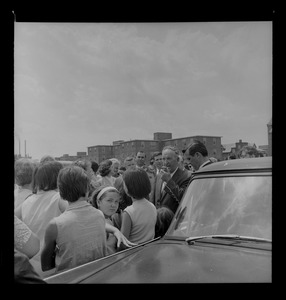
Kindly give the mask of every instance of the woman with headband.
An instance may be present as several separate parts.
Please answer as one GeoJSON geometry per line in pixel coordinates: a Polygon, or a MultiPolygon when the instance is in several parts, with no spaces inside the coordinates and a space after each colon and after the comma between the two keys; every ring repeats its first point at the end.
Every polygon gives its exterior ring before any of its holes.
{"type": "Polygon", "coordinates": [[[129,242],[118,229],[105,221],[105,217],[101,210],[94,208],[88,201],[89,182],[90,180],[84,169],[78,166],[73,165],[64,168],[60,171],[57,179],[59,191],[61,198],[68,201],[69,206],[60,216],[55,218],[48,224],[45,234],[45,242],[43,250],[41,254],[41,263],[43,271],[49,270],[55,267],[57,272],[64,271],[108,255],[106,236],[106,232],[113,233],[117,240],[117,246],[119,247],[121,243],[128,247],[135,245],[129,242]]]}
{"type": "MultiPolygon", "coordinates": [[[[103,186],[98,189],[94,191],[91,198],[92,202],[92,205],[103,212],[106,222],[113,226],[115,226],[114,222],[113,224],[112,216],[116,214],[118,209],[121,196],[119,192],[115,187],[109,186],[103,186]]],[[[108,254],[111,254],[116,252],[116,239],[113,234],[107,233],[107,246],[108,254]]]]}

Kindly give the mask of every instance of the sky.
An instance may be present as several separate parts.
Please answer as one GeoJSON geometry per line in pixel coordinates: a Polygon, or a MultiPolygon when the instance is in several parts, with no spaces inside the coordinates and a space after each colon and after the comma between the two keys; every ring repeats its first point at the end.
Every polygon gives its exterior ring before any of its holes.
{"type": "Polygon", "coordinates": [[[41,23],[15,22],[14,51],[14,148],[15,154],[19,154],[19,142],[22,157],[25,153],[24,144],[26,140],[26,153],[34,159],[38,159],[47,154],[57,157],[65,154],[74,155],[78,152],[87,152],[88,147],[98,145],[111,145],[115,140],[153,139],[154,132],[171,132],[173,138],[177,138],[200,135],[213,136],[221,136],[222,145],[243,141],[254,143],[258,146],[268,144],[267,123],[272,119],[272,22],[244,22],[113,23],[41,23]]]}

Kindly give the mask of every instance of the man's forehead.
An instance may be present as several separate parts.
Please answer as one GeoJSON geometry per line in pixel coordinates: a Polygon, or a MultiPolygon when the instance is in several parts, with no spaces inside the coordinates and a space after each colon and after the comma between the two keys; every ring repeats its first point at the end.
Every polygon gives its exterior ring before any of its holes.
{"type": "Polygon", "coordinates": [[[176,155],[175,151],[174,151],[171,149],[165,149],[164,151],[163,149],[162,156],[176,155]]]}

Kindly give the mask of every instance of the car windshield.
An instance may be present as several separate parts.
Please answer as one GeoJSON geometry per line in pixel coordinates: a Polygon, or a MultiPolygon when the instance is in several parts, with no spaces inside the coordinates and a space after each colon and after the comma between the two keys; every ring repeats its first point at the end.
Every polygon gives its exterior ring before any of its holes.
{"type": "Polygon", "coordinates": [[[165,236],[181,237],[184,238],[197,236],[231,234],[268,239],[272,239],[272,176],[252,176],[204,178],[198,178],[193,180],[187,190],[183,197],[177,212],[165,236]]]}

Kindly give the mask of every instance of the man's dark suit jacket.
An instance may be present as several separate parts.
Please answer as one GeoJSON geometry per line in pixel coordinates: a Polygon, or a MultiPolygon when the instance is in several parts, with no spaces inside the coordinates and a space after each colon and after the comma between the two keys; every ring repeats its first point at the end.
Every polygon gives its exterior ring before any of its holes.
{"type": "Polygon", "coordinates": [[[169,208],[175,213],[179,203],[187,186],[191,178],[191,174],[186,169],[182,170],[179,167],[172,177],[167,183],[161,193],[163,181],[160,173],[156,176],[154,186],[150,196],[150,201],[155,204],[156,208],[163,206],[165,206],[169,208]]]}

